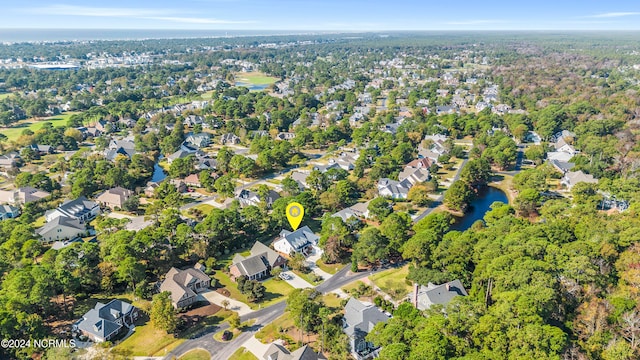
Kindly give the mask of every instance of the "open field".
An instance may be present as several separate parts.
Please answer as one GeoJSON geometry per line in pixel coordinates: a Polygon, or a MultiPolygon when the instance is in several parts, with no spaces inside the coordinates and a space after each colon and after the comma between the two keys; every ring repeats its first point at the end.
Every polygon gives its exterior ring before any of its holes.
{"type": "Polygon", "coordinates": [[[0,100],[2,100],[12,95],[12,93],[0,93],[0,100]]]}
{"type": "Polygon", "coordinates": [[[12,127],[8,128],[0,128],[0,133],[1,133],[8,137],[9,141],[15,141],[21,135],[24,130],[28,129],[35,132],[43,127],[45,123],[49,122],[55,127],[65,126],[72,115],[77,114],[77,112],[68,112],[63,114],[39,120],[33,119],[24,120],[19,122],[12,127]]]}
{"type": "Polygon", "coordinates": [[[396,301],[402,299],[411,292],[412,288],[409,284],[408,286],[405,281],[409,271],[408,265],[401,268],[395,268],[384,271],[369,277],[372,282],[384,292],[390,295],[396,301]]]}
{"type": "Polygon", "coordinates": [[[235,73],[235,81],[252,85],[261,85],[270,84],[274,83],[279,80],[278,78],[269,76],[263,73],[259,72],[245,72],[241,73],[235,73]]]}

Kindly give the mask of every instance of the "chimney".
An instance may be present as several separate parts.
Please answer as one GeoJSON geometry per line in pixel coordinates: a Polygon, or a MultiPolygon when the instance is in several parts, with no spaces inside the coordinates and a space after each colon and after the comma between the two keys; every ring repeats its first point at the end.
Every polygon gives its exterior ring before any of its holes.
{"type": "Polygon", "coordinates": [[[419,285],[416,283],[414,283],[414,291],[413,304],[417,309],[418,299],[418,295],[419,285]]]}

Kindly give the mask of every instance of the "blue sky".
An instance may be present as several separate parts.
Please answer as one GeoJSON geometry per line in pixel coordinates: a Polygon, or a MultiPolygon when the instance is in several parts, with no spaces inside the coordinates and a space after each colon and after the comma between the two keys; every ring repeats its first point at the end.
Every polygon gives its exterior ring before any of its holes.
{"type": "Polygon", "coordinates": [[[503,1],[489,0],[393,0],[389,1],[373,0],[144,0],[134,1],[110,0],[2,0],[3,10],[0,14],[0,28],[41,28],[146,29],[305,30],[383,31],[388,30],[640,30],[640,1],[555,0],[503,1]]]}

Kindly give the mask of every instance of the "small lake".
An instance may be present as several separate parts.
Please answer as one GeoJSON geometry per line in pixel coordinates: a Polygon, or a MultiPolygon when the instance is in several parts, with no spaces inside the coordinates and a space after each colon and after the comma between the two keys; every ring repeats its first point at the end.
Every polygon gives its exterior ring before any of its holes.
{"type": "Polygon", "coordinates": [[[235,82],[235,86],[240,86],[248,88],[251,91],[261,91],[266,89],[271,85],[269,84],[253,84],[242,82],[235,82]]]}
{"type": "Polygon", "coordinates": [[[154,172],[153,172],[151,181],[154,182],[158,183],[165,179],[167,175],[161,166],[158,165],[158,162],[163,158],[162,155],[154,165],[154,172]]]}
{"type": "Polygon", "coordinates": [[[490,210],[491,204],[495,202],[502,202],[506,204],[508,203],[508,197],[503,191],[494,187],[487,187],[482,190],[471,204],[470,208],[466,214],[462,217],[457,219],[456,223],[450,227],[453,230],[463,231],[468,229],[478,220],[482,220],[486,212],[490,210]]]}

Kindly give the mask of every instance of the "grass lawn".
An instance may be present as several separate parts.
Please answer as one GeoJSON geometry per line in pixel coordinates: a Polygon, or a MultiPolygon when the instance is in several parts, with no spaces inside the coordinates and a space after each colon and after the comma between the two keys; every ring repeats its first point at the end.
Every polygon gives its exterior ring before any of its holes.
{"type": "Polygon", "coordinates": [[[0,93],[0,100],[2,100],[12,95],[12,93],[0,93]]]}
{"type": "Polygon", "coordinates": [[[201,349],[195,349],[186,353],[178,359],[181,360],[210,360],[211,356],[209,352],[205,350],[201,349]]]}
{"type": "Polygon", "coordinates": [[[409,267],[407,265],[401,268],[396,268],[387,270],[369,277],[372,282],[384,292],[390,295],[395,300],[400,300],[413,290],[411,286],[406,284],[405,280],[409,272],[409,267]]]}
{"type": "Polygon", "coordinates": [[[42,216],[38,218],[32,223],[32,226],[35,228],[43,227],[46,222],[46,220],[45,216],[42,216]]]}
{"type": "Polygon", "coordinates": [[[223,286],[229,291],[231,297],[247,304],[250,308],[254,310],[274,304],[282,300],[292,292],[294,288],[284,281],[278,281],[274,279],[269,279],[263,282],[263,284],[266,288],[264,300],[259,303],[250,302],[246,296],[237,289],[237,284],[221,271],[217,271],[214,276],[219,282],[223,286]]]}
{"type": "Polygon", "coordinates": [[[316,276],[315,272],[310,271],[310,272],[306,274],[296,270],[292,270],[292,272],[312,285],[318,285],[322,282],[322,278],[320,281],[314,281],[316,276]]]}
{"type": "Polygon", "coordinates": [[[172,335],[168,334],[163,330],[159,330],[155,328],[148,321],[146,325],[137,326],[134,333],[128,338],[121,343],[114,347],[114,351],[120,354],[131,356],[152,356],[156,355],[161,356],[165,355],[165,350],[168,352],[182,343],[185,339],[176,338],[172,335]]]}
{"type": "Polygon", "coordinates": [[[329,293],[323,296],[323,301],[326,306],[337,311],[338,310],[342,308],[341,305],[341,300],[343,300],[334,293],[329,293]]]}
{"type": "Polygon", "coordinates": [[[20,137],[20,136],[25,129],[29,129],[34,132],[35,132],[43,127],[45,123],[49,122],[55,127],[65,126],[67,122],[72,115],[77,114],[77,112],[67,112],[63,114],[39,120],[31,119],[21,121],[12,127],[8,128],[2,128],[1,133],[8,137],[9,141],[13,141],[20,137]]]}
{"type": "Polygon", "coordinates": [[[320,269],[330,274],[334,274],[341,270],[345,265],[343,264],[338,263],[334,264],[326,264],[321,260],[317,260],[316,264],[320,269]]]}
{"type": "Polygon", "coordinates": [[[253,355],[250,351],[243,347],[241,347],[233,353],[229,358],[229,360],[258,360],[258,358],[253,355]]]}
{"type": "Polygon", "coordinates": [[[237,329],[233,329],[229,331],[231,331],[233,335],[231,339],[224,341],[226,340],[222,340],[222,337],[224,333],[224,331],[228,331],[226,330],[220,331],[216,333],[213,335],[213,339],[219,342],[228,342],[232,340],[238,336],[241,332],[241,331],[237,329]]]}
{"type": "Polygon", "coordinates": [[[437,175],[441,181],[452,180],[455,175],[458,169],[461,165],[464,160],[462,159],[456,159],[455,162],[452,167],[451,170],[445,170],[442,168],[438,171],[437,175]]]}
{"type": "Polygon", "coordinates": [[[253,85],[259,85],[270,84],[274,83],[279,80],[278,78],[269,76],[261,72],[241,72],[235,74],[235,81],[239,82],[246,83],[253,85]]]}
{"type": "Polygon", "coordinates": [[[294,326],[294,322],[287,311],[284,314],[272,322],[260,329],[255,335],[258,340],[263,343],[267,344],[277,339],[278,339],[279,331],[281,329],[286,329],[294,326]]]}

